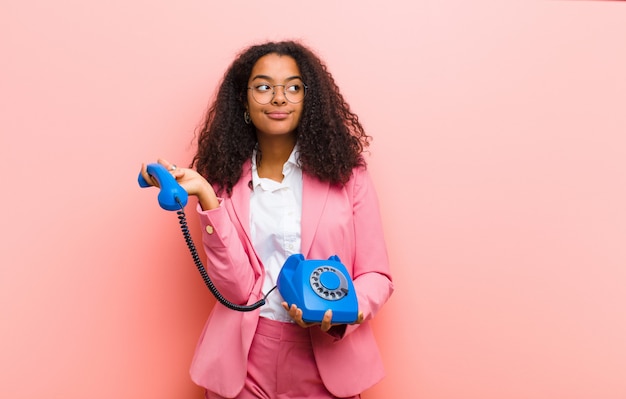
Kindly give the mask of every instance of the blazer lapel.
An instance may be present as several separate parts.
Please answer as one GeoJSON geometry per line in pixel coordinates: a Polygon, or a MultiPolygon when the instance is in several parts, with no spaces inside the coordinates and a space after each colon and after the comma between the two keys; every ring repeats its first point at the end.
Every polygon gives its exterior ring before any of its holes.
{"type": "Polygon", "coordinates": [[[323,211],[326,205],[330,185],[328,182],[324,182],[303,172],[303,197],[301,227],[301,253],[307,258],[323,211]]]}
{"type": "Polygon", "coordinates": [[[245,233],[249,242],[251,243],[250,222],[250,192],[249,183],[252,179],[251,172],[251,163],[249,160],[244,163],[242,171],[242,176],[233,188],[232,193],[231,200],[233,211],[237,218],[239,224],[245,233]]]}
{"type": "MultiPolygon", "coordinates": [[[[311,248],[317,229],[322,214],[326,205],[330,186],[329,182],[324,182],[303,172],[303,197],[301,227],[301,252],[306,258],[311,248]]],[[[252,179],[251,172],[251,162],[247,161],[243,166],[242,177],[233,188],[231,200],[233,211],[252,248],[251,242],[250,221],[250,194],[249,183],[252,179]]]]}

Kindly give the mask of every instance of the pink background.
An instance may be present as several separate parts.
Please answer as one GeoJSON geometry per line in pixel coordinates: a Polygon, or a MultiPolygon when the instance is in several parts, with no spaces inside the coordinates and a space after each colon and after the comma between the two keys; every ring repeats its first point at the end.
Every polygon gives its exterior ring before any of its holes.
{"type": "Polygon", "coordinates": [[[191,160],[193,133],[223,71],[240,48],[265,39],[297,38],[318,50],[374,140],[369,161],[378,188],[397,291],[374,324],[389,376],[363,398],[463,399],[609,399],[626,397],[626,74],[626,4],[614,2],[328,1],[278,3],[231,1],[9,1],[4,0],[0,17],[0,149],[2,166],[0,284],[0,397],[13,399],[200,398],[203,392],[191,383],[187,372],[196,340],[213,301],[189,258],[174,215],[157,207],[156,190],[139,190],[135,179],[141,163],[163,156],[183,165],[191,160]]]}

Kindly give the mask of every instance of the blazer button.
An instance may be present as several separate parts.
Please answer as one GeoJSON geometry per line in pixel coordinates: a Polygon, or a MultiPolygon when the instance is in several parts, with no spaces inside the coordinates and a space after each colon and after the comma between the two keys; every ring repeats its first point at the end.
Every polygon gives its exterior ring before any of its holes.
{"type": "Polygon", "coordinates": [[[206,227],[206,232],[209,234],[213,234],[214,230],[214,228],[212,226],[208,225],[206,227]]]}

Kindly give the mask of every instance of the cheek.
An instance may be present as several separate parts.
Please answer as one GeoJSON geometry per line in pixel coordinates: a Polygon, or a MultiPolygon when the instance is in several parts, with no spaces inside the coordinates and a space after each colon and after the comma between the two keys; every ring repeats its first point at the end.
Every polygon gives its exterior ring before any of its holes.
{"type": "Polygon", "coordinates": [[[295,116],[295,120],[298,124],[301,121],[302,117],[302,112],[300,111],[301,112],[297,112],[295,116]]]}
{"type": "Polygon", "coordinates": [[[297,121],[299,122],[302,118],[304,111],[303,107],[301,106],[296,110],[297,116],[297,121]]]}
{"type": "Polygon", "coordinates": [[[257,115],[260,113],[262,113],[262,109],[259,105],[252,102],[249,102],[246,106],[247,111],[249,112],[251,116],[256,115],[257,115]]]}

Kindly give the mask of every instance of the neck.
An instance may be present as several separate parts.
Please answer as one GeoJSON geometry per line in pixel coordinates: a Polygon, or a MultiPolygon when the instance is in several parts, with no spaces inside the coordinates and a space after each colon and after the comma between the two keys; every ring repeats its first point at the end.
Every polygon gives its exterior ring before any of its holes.
{"type": "Polygon", "coordinates": [[[295,145],[295,138],[283,139],[279,138],[263,139],[259,138],[259,149],[260,153],[257,153],[257,171],[260,177],[272,179],[278,181],[282,181],[283,177],[282,170],[285,163],[288,159],[295,145]]]}

